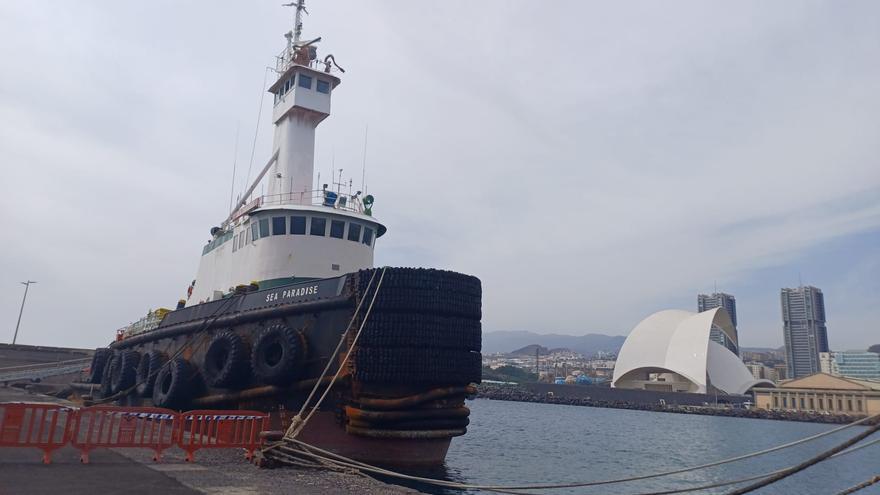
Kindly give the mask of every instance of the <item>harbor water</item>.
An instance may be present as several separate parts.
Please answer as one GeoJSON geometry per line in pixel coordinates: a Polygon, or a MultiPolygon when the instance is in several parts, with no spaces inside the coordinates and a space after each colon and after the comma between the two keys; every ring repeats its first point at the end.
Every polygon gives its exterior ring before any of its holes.
{"type": "MultiPolygon", "coordinates": [[[[772,447],[832,429],[834,425],[665,413],[479,399],[468,403],[472,411],[468,435],[453,440],[444,469],[425,474],[465,483],[516,485],[589,481],[628,477],[698,465],[772,447]]],[[[747,477],[794,465],[857,434],[863,427],[854,427],[808,443],[748,460],[678,475],[623,484],[563,490],[550,490],[541,493],[628,494],[675,489],[747,477]]],[[[847,455],[831,459],[757,492],[763,494],[832,494],[870,478],[880,472],[880,443],[847,455]]],[[[430,493],[460,493],[418,485],[407,485],[430,493]]],[[[695,493],[725,493],[734,488],[729,486],[695,493]]],[[[859,493],[880,493],[876,485],[859,493]]],[[[877,433],[866,441],[878,438],[877,433]]]]}

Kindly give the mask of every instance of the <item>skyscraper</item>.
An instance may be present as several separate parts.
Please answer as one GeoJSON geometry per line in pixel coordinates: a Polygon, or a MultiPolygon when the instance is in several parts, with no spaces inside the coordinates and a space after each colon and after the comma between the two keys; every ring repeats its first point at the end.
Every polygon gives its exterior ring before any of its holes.
{"type": "Polygon", "coordinates": [[[810,286],[802,286],[797,288],[781,288],[781,305],[784,328],[784,335],[787,369],[789,378],[797,378],[820,372],[819,352],[829,352],[825,315],[824,296],[820,289],[810,286]]]}
{"type": "MultiPolygon", "coordinates": [[[[698,313],[720,307],[725,309],[731,317],[738,342],[738,333],[736,329],[737,324],[736,305],[735,297],[729,294],[716,292],[710,295],[702,294],[698,294],[698,313]]],[[[739,351],[738,346],[728,339],[724,333],[718,328],[713,326],[710,335],[710,339],[726,347],[739,356],[739,351]]]]}

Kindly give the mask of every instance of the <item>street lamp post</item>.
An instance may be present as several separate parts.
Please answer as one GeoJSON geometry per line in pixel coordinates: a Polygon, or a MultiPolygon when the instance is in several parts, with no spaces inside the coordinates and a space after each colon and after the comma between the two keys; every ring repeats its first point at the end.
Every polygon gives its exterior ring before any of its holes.
{"type": "Polygon", "coordinates": [[[19,327],[25,304],[26,298],[30,284],[34,284],[38,282],[32,281],[29,280],[25,282],[20,283],[26,286],[19,315],[15,330],[14,336],[12,344],[15,345],[17,338],[18,330],[19,332],[19,327]]]}

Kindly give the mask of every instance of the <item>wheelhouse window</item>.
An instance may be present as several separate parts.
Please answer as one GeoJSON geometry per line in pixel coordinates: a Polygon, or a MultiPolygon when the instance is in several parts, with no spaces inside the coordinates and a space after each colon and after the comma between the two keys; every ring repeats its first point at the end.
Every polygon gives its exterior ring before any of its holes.
{"type": "Polygon", "coordinates": [[[294,235],[305,235],[306,231],[306,216],[291,216],[290,233],[294,235]]]}
{"type": "Polygon", "coordinates": [[[369,227],[364,227],[364,233],[362,243],[366,245],[371,245],[373,240],[373,229],[369,227]]]}
{"type": "Polygon", "coordinates": [[[254,221],[251,225],[251,236],[250,238],[255,241],[259,238],[258,229],[258,225],[256,221],[254,221]]]}
{"type": "Polygon", "coordinates": [[[272,235],[286,235],[286,217],[272,217],[272,235]]]}
{"type": "Polygon", "coordinates": [[[317,81],[316,90],[320,93],[329,94],[330,90],[330,83],[326,81],[319,79],[317,81]]]}
{"type": "Polygon", "coordinates": [[[310,231],[310,235],[320,236],[324,236],[326,231],[326,219],[319,217],[312,217],[311,220],[310,231]]]}
{"type": "Polygon", "coordinates": [[[330,236],[336,238],[342,239],[344,234],[345,226],[345,222],[338,220],[332,220],[330,228],[330,236]]]}
{"type": "Polygon", "coordinates": [[[259,220],[260,238],[266,237],[270,235],[269,228],[269,218],[263,218],[259,220]]]}
{"type": "Polygon", "coordinates": [[[233,252],[237,251],[238,245],[238,236],[237,234],[233,237],[233,241],[232,245],[233,249],[232,250],[233,252]]]}
{"type": "Polygon", "coordinates": [[[350,223],[349,226],[348,237],[347,235],[348,240],[356,242],[360,241],[361,225],[356,223],[350,223]]]}
{"type": "Polygon", "coordinates": [[[306,89],[311,89],[312,81],[312,77],[303,74],[299,74],[298,77],[298,83],[299,87],[308,88],[306,89]]]}

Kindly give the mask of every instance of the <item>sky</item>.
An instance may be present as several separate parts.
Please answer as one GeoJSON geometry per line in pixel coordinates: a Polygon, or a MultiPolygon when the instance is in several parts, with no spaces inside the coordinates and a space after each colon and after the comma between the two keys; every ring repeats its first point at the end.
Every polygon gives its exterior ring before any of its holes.
{"type": "MultiPolygon", "coordinates": [[[[825,292],[831,348],[864,349],[880,341],[880,13],[878,2],[732,2],[313,1],[303,25],[305,37],[323,36],[319,54],[331,53],[346,71],[333,96],[333,114],[317,129],[316,166],[324,181],[334,167],[359,184],[365,162],[366,189],[377,198],[373,213],[390,228],[376,245],[376,265],[440,267],[477,275],[483,282],[484,330],[528,330],[540,333],[624,335],[649,313],[670,308],[696,310],[696,295],[718,289],[737,297],[740,343],[748,347],[779,347],[783,341],[778,289],[811,283],[825,292]]],[[[0,2],[0,217],[6,233],[0,245],[0,341],[11,341],[26,279],[32,280],[18,343],[86,347],[104,346],[119,328],[159,306],[173,307],[195,274],[203,243],[229,210],[230,192],[240,193],[271,154],[271,100],[263,91],[293,14],[277,1],[113,2],[0,2]]]]}

